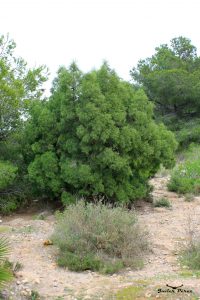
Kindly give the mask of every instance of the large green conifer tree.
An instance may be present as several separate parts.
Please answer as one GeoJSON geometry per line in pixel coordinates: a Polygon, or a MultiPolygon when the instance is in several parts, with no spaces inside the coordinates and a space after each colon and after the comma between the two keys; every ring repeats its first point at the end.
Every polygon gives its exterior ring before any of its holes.
{"type": "Polygon", "coordinates": [[[148,192],[148,179],[155,174],[161,162],[166,166],[172,166],[174,162],[173,156],[176,144],[173,134],[162,125],[157,125],[153,119],[153,107],[142,90],[134,90],[131,84],[120,79],[114,71],[110,69],[106,62],[100,69],[83,75],[74,63],[68,69],[60,68],[57,78],[54,80],[51,99],[45,104],[38,103],[32,110],[32,116],[27,126],[28,143],[31,147],[30,154],[29,176],[41,193],[50,195],[54,197],[62,197],[63,202],[68,203],[72,201],[77,197],[85,197],[90,200],[102,197],[109,202],[120,202],[127,203],[146,196],[148,192]]]}

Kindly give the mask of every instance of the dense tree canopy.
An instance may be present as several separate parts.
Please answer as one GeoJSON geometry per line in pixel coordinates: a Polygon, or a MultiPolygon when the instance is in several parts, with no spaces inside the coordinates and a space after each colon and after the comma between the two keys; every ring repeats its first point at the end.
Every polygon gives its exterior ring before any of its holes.
{"type": "Polygon", "coordinates": [[[24,147],[26,153],[25,158],[29,165],[28,169],[29,177],[41,194],[59,198],[62,193],[62,199],[64,203],[69,203],[77,197],[84,197],[91,199],[102,197],[108,201],[118,201],[126,203],[138,198],[146,197],[148,190],[148,180],[158,170],[160,163],[170,167],[174,163],[173,156],[176,145],[173,135],[162,125],[157,125],[153,119],[153,107],[142,90],[135,90],[132,85],[119,79],[116,73],[105,63],[98,71],[92,71],[84,75],[74,63],[67,69],[63,67],[59,69],[58,75],[53,84],[52,95],[46,103],[37,102],[31,109],[31,117],[27,123],[25,135],[27,143],[24,147]]]}
{"type": "Polygon", "coordinates": [[[21,177],[23,169],[21,147],[21,134],[23,127],[23,123],[28,115],[28,109],[32,101],[41,98],[42,92],[42,85],[46,79],[46,70],[44,66],[37,68],[30,69],[22,58],[16,56],[14,52],[16,46],[13,40],[10,39],[9,36],[0,36],[0,178],[0,206],[2,202],[2,197],[4,198],[11,194],[15,194],[16,188],[13,187],[14,182],[21,177]]]}
{"type": "Polygon", "coordinates": [[[41,86],[46,79],[43,72],[45,69],[43,66],[38,68],[32,69],[28,69],[26,63],[22,58],[14,56],[15,43],[8,37],[0,36],[0,141],[5,140],[8,136],[19,124],[20,119],[21,115],[25,113],[28,104],[30,100],[37,98],[41,96],[41,86]]]}
{"type": "Polygon", "coordinates": [[[182,37],[171,39],[170,47],[166,44],[156,48],[156,52],[152,57],[139,61],[138,66],[131,71],[132,76],[136,82],[143,86],[150,100],[154,101],[156,105],[156,109],[159,115],[173,115],[177,118],[183,118],[199,116],[200,112],[200,59],[197,55],[196,48],[191,43],[189,39],[182,37]]]}

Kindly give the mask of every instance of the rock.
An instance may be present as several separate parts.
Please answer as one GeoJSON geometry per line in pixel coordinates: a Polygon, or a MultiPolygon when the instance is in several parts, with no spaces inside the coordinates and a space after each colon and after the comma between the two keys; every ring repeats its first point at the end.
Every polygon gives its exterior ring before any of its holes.
{"type": "Polygon", "coordinates": [[[19,293],[23,296],[28,296],[28,292],[25,290],[23,290],[19,293]]]}
{"type": "Polygon", "coordinates": [[[150,292],[149,294],[148,291],[145,295],[146,298],[150,298],[152,296],[150,292]]]}
{"type": "Polygon", "coordinates": [[[34,281],[35,284],[40,284],[40,281],[37,277],[34,281]]]}
{"type": "Polygon", "coordinates": [[[23,284],[27,284],[28,282],[28,280],[27,279],[23,279],[22,282],[23,284]]]}
{"type": "Polygon", "coordinates": [[[24,277],[23,276],[23,272],[19,271],[15,274],[16,278],[24,277]]]}
{"type": "Polygon", "coordinates": [[[27,295],[31,296],[31,289],[27,288],[25,290],[27,293],[27,295]]]}

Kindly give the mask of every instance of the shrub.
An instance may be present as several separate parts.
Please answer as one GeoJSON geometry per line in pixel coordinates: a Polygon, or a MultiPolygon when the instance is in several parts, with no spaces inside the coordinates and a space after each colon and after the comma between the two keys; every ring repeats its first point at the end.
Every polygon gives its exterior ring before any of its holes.
{"type": "Polygon", "coordinates": [[[183,149],[187,147],[192,143],[200,143],[200,120],[199,118],[197,119],[185,120],[185,122],[182,122],[182,123],[179,130],[176,132],[176,136],[177,140],[179,143],[179,148],[182,149],[183,149]]]}
{"type": "Polygon", "coordinates": [[[190,269],[195,270],[200,270],[200,243],[194,243],[196,244],[192,244],[185,249],[181,254],[181,258],[180,259],[182,264],[188,266],[190,269]]]}
{"type": "Polygon", "coordinates": [[[194,199],[194,195],[189,193],[185,194],[185,201],[188,202],[192,202],[194,199]]]}
{"type": "Polygon", "coordinates": [[[19,203],[16,197],[14,196],[13,196],[8,195],[2,198],[1,196],[0,201],[0,212],[5,215],[6,215],[13,212],[19,207],[19,203]]]}
{"type": "Polygon", "coordinates": [[[11,163],[7,162],[0,161],[0,191],[3,190],[13,183],[14,180],[16,176],[17,168],[18,167],[13,166],[11,163]]]}
{"type": "Polygon", "coordinates": [[[26,125],[25,139],[27,144],[29,164],[28,171],[30,180],[37,190],[39,195],[44,195],[56,199],[62,199],[64,204],[71,204],[75,201],[76,197],[81,198],[93,199],[104,197],[107,202],[129,203],[137,199],[145,198],[149,192],[148,181],[157,171],[161,163],[166,167],[174,166],[174,151],[176,147],[176,142],[172,133],[165,128],[163,124],[156,123],[153,117],[153,106],[141,89],[136,89],[129,83],[121,80],[113,70],[105,63],[99,70],[83,74],[74,63],[67,69],[63,67],[59,69],[57,77],[54,81],[51,98],[47,102],[35,103],[32,107],[29,120],[26,125]]]}
{"type": "Polygon", "coordinates": [[[26,188],[25,189],[22,185],[22,179],[19,184],[19,177],[17,173],[18,172],[18,168],[11,163],[7,161],[0,161],[0,213],[4,214],[8,214],[14,211],[18,208],[19,208],[23,201],[26,201],[22,198],[24,198],[24,191],[26,188]],[[20,187],[18,186],[21,185],[20,187]]]}
{"type": "Polygon", "coordinates": [[[196,224],[194,221],[195,219],[193,213],[191,216],[189,213],[187,221],[186,233],[187,240],[186,238],[186,243],[180,253],[180,257],[179,258],[182,265],[187,266],[189,269],[194,270],[200,270],[200,238],[199,233],[197,229],[196,224]]]}
{"type": "Polygon", "coordinates": [[[124,267],[130,266],[133,267],[141,267],[142,256],[148,248],[147,236],[147,232],[140,227],[133,211],[129,211],[121,207],[112,207],[101,204],[96,205],[91,203],[85,204],[82,200],[76,204],[68,206],[66,210],[62,213],[57,213],[57,224],[52,239],[55,245],[59,247],[58,265],[67,267],[71,270],[78,271],[88,270],[99,271],[105,273],[113,273],[124,267]]]}
{"type": "Polygon", "coordinates": [[[194,159],[193,161],[187,160],[185,162],[181,163],[173,170],[170,181],[168,184],[169,191],[173,191],[184,194],[190,193],[199,194],[200,190],[200,159],[194,159]]]}
{"type": "Polygon", "coordinates": [[[171,203],[170,202],[167,198],[163,197],[159,199],[154,202],[154,206],[157,207],[167,207],[167,208],[171,207],[171,203]]]}

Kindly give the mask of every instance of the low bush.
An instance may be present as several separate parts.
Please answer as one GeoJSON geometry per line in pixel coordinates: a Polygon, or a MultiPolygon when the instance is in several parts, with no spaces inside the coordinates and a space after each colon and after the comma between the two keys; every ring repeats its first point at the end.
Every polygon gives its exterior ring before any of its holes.
{"type": "Polygon", "coordinates": [[[194,159],[193,161],[189,160],[184,161],[186,162],[181,163],[174,169],[172,173],[171,178],[168,184],[168,188],[170,191],[174,191],[179,193],[186,194],[188,193],[199,194],[200,190],[200,159],[194,159]]]}
{"type": "Polygon", "coordinates": [[[141,267],[143,255],[148,248],[147,233],[138,223],[134,212],[125,209],[121,207],[116,207],[112,208],[101,203],[96,205],[91,203],[85,204],[82,200],[76,204],[68,206],[64,212],[57,214],[57,224],[52,239],[55,245],[59,246],[59,252],[58,263],[60,266],[67,267],[71,270],[76,271],[90,270],[97,271],[104,273],[113,273],[118,271],[124,267],[130,267],[137,268],[141,267]]]}
{"type": "Polygon", "coordinates": [[[181,260],[182,264],[189,267],[190,269],[195,270],[200,270],[200,243],[195,243],[190,245],[182,252],[180,260],[181,260]]]}
{"type": "Polygon", "coordinates": [[[186,240],[182,249],[180,252],[179,260],[184,267],[185,269],[186,265],[190,270],[200,271],[200,235],[195,223],[196,217],[193,212],[191,216],[189,213],[188,217],[186,231],[186,240]]]}
{"type": "Polygon", "coordinates": [[[6,161],[0,161],[0,213],[5,215],[13,212],[23,205],[26,201],[27,197],[29,194],[29,187],[27,187],[27,182],[23,182],[23,181],[18,173],[18,168],[10,162],[6,161]]]}
{"type": "Polygon", "coordinates": [[[154,202],[154,206],[157,207],[167,207],[167,208],[171,207],[171,203],[170,202],[167,198],[163,197],[159,199],[158,199],[154,202]]]}
{"type": "Polygon", "coordinates": [[[15,211],[20,206],[18,201],[16,197],[14,196],[6,195],[8,196],[2,197],[4,198],[0,197],[0,214],[1,212],[4,216],[5,215],[9,214],[15,211]]]}
{"type": "Polygon", "coordinates": [[[200,143],[200,120],[199,118],[197,119],[187,120],[180,122],[182,121],[178,121],[179,127],[180,127],[176,132],[176,137],[179,144],[179,149],[183,149],[188,147],[191,143],[200,143]]]}
{"type": "Polygon", "coordinates": [[[13,182],[16,177],[17,167],[8,162],[6,162],[0,161],[0,190],[2,190],[6,188],[13,183],[13,182]]]}
{"type": "Polygon", "coordinates": [[[193,194],[188,193],[186,194],[185,195],[185,199],[183,199],[187,202],[191,202],[194,201],[195,198],[193,194]]]}
{"type": "Polygon", "coordinates": [[[185,150],[178,154],[178,162],[177,166],[173,169],[171,176],[171,178],[168,184],[168,188],[170,191],[174,191],[179,193],[182,194],[199,194],[200,190],[200,146],[195,144],[191,144],[187,150],[185,150]]]}

